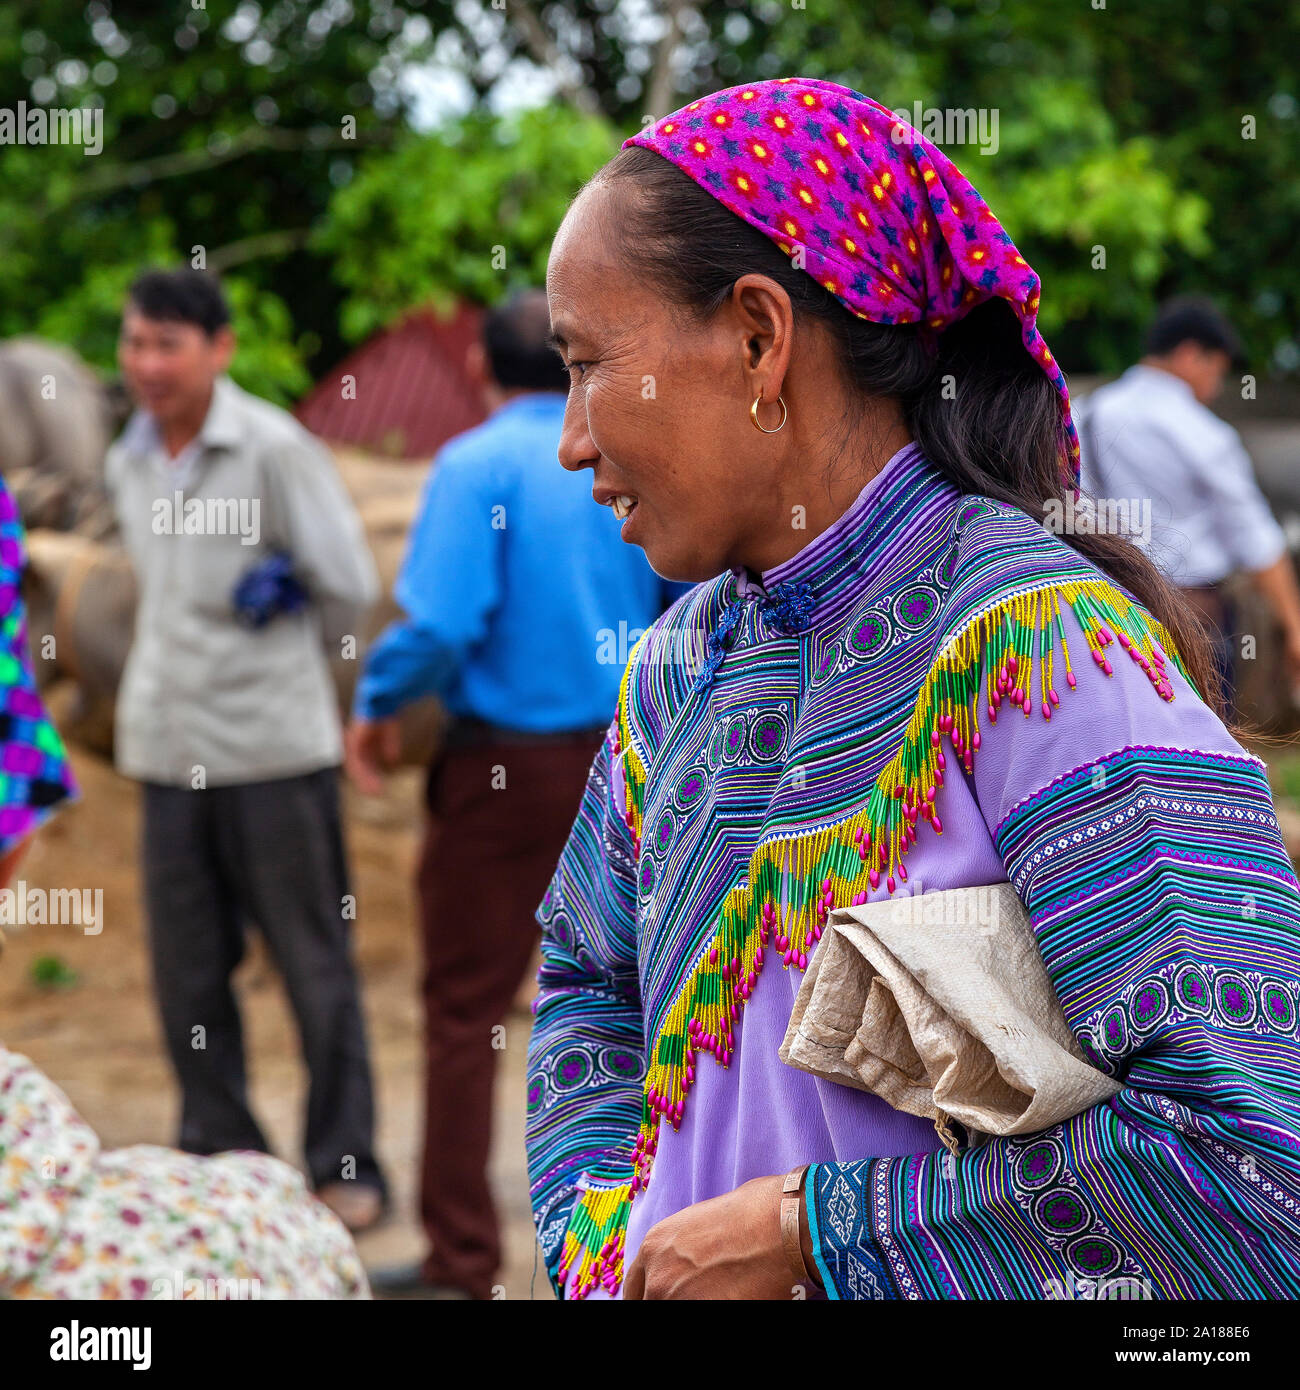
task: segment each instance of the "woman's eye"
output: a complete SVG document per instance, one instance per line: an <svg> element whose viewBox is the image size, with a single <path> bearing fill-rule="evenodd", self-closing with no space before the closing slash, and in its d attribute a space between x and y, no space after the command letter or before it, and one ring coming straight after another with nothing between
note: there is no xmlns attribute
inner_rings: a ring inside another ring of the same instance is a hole
<svg viewBox="0 0 1300 1390"><path fill-rule="evenodd" d="M571 361L566 364L568 370L572 371L577 370L581 377L582 371L589 363L586 361Z"/></svg>

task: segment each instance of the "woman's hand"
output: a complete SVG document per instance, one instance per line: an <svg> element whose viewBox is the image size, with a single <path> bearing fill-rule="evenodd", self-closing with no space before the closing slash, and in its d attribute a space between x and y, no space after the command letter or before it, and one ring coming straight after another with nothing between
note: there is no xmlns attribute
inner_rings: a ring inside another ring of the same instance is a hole
<svg viewBox="0 0 1300 1390"><path fill-rule="evenodd" d="M725 1300L788 1300L804 1296L794 1278L782 1244L780 1218L783 1177L756 1177L729 1193L693 1205L662 1220L648 1232L623 1280L623 1299ZM801 1236L809 1269L813 1269L806 1217L801 1210Z"/></svg>

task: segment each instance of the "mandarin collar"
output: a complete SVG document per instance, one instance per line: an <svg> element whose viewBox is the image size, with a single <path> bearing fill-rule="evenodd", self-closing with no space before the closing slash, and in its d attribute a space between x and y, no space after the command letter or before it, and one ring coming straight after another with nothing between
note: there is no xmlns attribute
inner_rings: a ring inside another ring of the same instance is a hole
<svg viewBox="0 0 1300 1390"><path fill-rule="evenodd" d="M762 597L783 591L777 586L806 585L815 599L818 589L840 569L848 548L871 547L878 537L899 521L890 502L898 497L901 483L925 463L921 448L914 440L896 452L867 483L842 515L792 556L757 576L742 566L731 567L737 598Z"/></svg>

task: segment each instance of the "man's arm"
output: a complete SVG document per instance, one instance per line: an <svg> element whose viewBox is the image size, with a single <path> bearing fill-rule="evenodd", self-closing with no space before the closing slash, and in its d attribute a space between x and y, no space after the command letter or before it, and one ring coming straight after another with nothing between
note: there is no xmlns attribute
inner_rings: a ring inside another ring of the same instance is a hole
<svg viewBox="0 0 1300 1390"><path fill-rule="evenodd" d="M1282 627L1292 685L1300 687L1300 587L1297 582L1294 563L1288 550L1284 550L1276 561L1262 569L1249 572L1249 578L1256 589L1267 601Z"/></svg>
<svg viewBox="0 0 1300 1390"><path fill-rule="evenodd" d="M358 635L367 614L379 596L379 581L362 524L330 453L309 437L300 437L276 449L270 461L269 473L276 496L280 522L295 571L320 613L324 640L332 649L345 635Z"/></svg>
<svg viewBox="0 0 1300 1390"><path fill-rule="evenodd" d="M508 502L491 462L477 452L451 447L439 455L427 480L394 593L406 616L388 626L371 647L354 701L354 713L364 721L393 717L403 706L427 694L445 695L472 650L486 638L492 617L501 601L504 530L494 524L496 507Z"/></svg>
<svg viewBox="0 0 1300 1390"><path fill-rule="evenodd" d="M1214 435L1211 449L1197 455L1197 482L1214 517L1217 531L1236 568L1246 573L1255 589L1264 597L1282 630L1292 684L1300 686L1300 591L1285 536L1257 484L1251 460L1236 431L1224 425L1222 435Z"/></svg>

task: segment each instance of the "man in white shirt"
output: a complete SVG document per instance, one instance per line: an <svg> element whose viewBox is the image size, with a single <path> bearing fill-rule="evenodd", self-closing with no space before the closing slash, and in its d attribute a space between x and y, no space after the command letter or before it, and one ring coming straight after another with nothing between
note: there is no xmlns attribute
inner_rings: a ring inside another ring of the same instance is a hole
<svg viewBox="0 0 1300 1390"><path fill-rule="evenodd" d="M244 391L225 375L235 346L227 305L216 281L198 271L146 272L132 286L123 318L118 360L138 410L105 461L106 478L140 589L134 636L117 703L115 753L118 769L142 783L143 875L155 985L165 1040L183 1092L179 1147L200 1154L268 1146L247 1101L240 1013L229 980L243 954L245 924L257 924L286 983L310 1077L303 1151L317 1194L354 1230L375 1223L383 1209L387 1188L374 1153L372 1085L350 927L352 917L338 788L342 729L327 654L355 636L379 586L363 530L329 453L286 412Z"/></svg>
<svg viewBox="0 0 1300 1390"><path fill-rule="evenodd" d="M1282 629L1287 677L1292 687L1300 686L1300 592L1285 537L1256 483L1251 462L1237 431L1208 408L1242 349L1230 325L1207 300L1186 296L1164 304L1148 334L1146 355L1117 380L1095 391L1082 409L1083 490L1094 498L1149 502L1150 536L1135 539L1217 632L1216 655L1229 692L1232 688L1233 614L1222 584L1234 572L1245 571L1272 609Z"/></svg>

